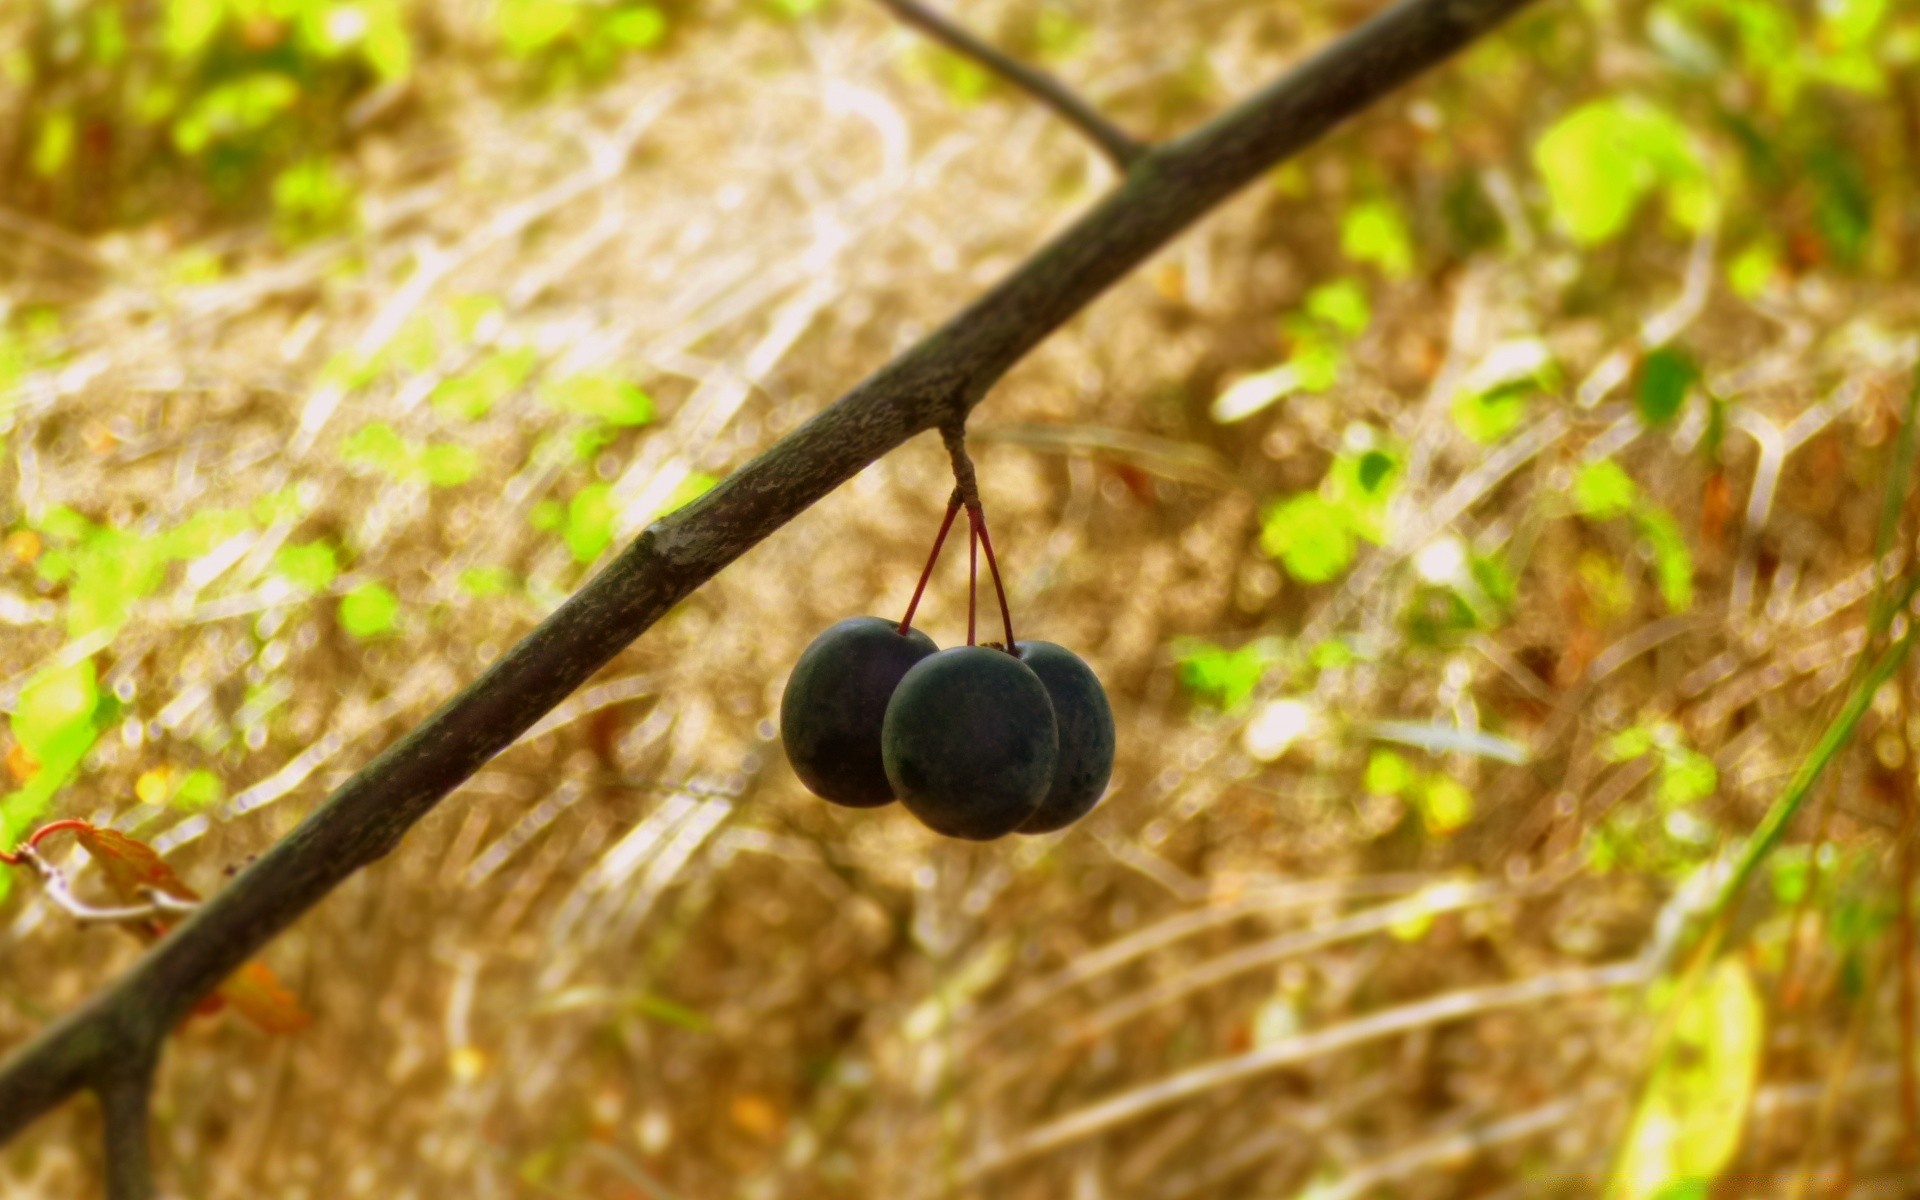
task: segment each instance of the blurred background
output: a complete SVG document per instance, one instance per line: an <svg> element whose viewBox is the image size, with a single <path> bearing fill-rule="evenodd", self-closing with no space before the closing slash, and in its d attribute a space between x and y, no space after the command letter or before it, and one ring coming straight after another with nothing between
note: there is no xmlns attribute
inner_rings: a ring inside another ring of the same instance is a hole
<svg viewBox="0 0 1920 1200"><path fill-rule="evenodd" d="M1107 681L1121 733L1107 801L1066 834L979 846L935 839L898 810L838 810L805 794L770 738L787 669L826 624L904 607L951 484L931 435L883 460L722 574L267 952L316 1023L276 1039L228 1016L192 1019L170 1047L156 1096L156 1158L169 1194L196 1197L1271 1197L1277 1200L1915 1195L1914 693L1906 666L1860 683L1901 593L1876 584L1876 558L1904 564L1920 287L1920 13L1890 0L1557 0L1536 10L1249 189L1042 346L975 413L973 447L1020 629L1079 651ZM697 495L980 293L1113 184L1104 160L1039 107L857 0L9 0L0 7L0 698L8 713L4 844L58 816L109 822L160 847L187 881L208 892L532 626L651 518ZM1131 132L1165 138L1217 113L1374 9L1344 0L977 0L956 16L1072 82ZM14 1046L125 969L137 945L49 910L30 878L0 876L0 1040ZM78 1101L0 1151L0 1193L28 1198L97 1195L95 1109ZM964 556L949 552L920 622L944 645L964 636ZM1785 818L1784 837L1740 859L1756 826ZM1849 695L1866 707L1814 753ZM62 843L81 892L103 885Z"/></svg>

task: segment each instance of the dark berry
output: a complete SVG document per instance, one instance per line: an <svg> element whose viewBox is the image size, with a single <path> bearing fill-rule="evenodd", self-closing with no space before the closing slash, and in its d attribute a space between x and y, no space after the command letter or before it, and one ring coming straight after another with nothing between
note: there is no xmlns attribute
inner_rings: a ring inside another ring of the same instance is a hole
<svg viewBox="0 0 1920 1200"><path fill-rule="evenodd" d="M852 807L878 807L894 799L883 764L881 745L883 720L897 684L914 664L937 652L936 643L915 629L901 635L896 622L874 617L855 617L837 623L818 636L797 660L784 690L781 707L781 736L784 749L799 778L811 791L833 802Z"/></svg>
<svg viewBox="0 0 1920 1200"><path fill-rule="evenodd" d="M1005 651L970 645L939 652L917 663L901 681L886 712L882 741L886 773L903 804L930 829L949 836L982 841L1005 836L1034 814L1051 783L1058 750L1054 714L1044 685L1033 671Z"/></svg>
<svg viewBox="0 0 1920 1200"><path fill-rule="evenodd" d="M1115 726L1108 698L1096 675L1082 659L1059 645L1043 641L1019 641L1019 659L1037 675L1049 695L1056 721L1059 749L1051 784L1037 811L1017 830L1028 835L1061 830L1087 814L1101 798L1110 779L1115 749Z"/></svg>

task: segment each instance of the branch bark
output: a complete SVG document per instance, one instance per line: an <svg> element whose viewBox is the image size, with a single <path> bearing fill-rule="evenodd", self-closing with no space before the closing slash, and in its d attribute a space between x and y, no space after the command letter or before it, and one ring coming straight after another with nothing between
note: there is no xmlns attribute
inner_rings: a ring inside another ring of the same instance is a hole
<svg viewBox="0 0 1920 1200"><path fill-rule="evenodd" d="M150 1102L159 1046L149 1052L116 1064L113 1073L96 1087L103 1114L103 1152L108 1200L144 1200L153 1194L150 1149Z"/></svg>
<svg viewBox="0 0 1920 1200"><path fill-rule="evenodd" d="M1117 189L974 303L700 498L649 527L619 557L471 684L361 770L104 991L48 1028L0 1066L0 1143L82 1087L95 1088L122 1117L110 1147L129 1155L132 1103L122 1091L128 1065L154 1062L167 1035L196 1002L349 876L395 849L404 834L444 797L718 571L874 461L919 432L962 422L988 389L1033 347L1164 244L1229 195L1375 101L1491 30L1529 0L1400 0L1274 83L1199 129L1141 154ZM116 1196L146 1195L144 1154L123 1168Z"/></svg>
<svg viewBox="0 0 1920 1200"><path fill-rule="evenodd" d="M1113 123L1056 77L1006 54L917 0L880 0L896 17L1035 98L1094 142L1123 176L1148 149Z"/></svg>

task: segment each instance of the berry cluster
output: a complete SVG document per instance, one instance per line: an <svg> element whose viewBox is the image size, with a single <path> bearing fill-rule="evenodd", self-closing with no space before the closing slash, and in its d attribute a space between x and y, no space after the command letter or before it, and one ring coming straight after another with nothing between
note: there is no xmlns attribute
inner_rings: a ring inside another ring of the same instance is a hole
<svg viewBox="0 0 1920 1200"><path fill-rule="evenodd" d="M829 801L853 807L878 807L898 798L921 823L946 836L985 841L1016 832L1034 834L1058 831L1085 815L1101 798L1110 777L1115 745L1113 717L1104 689L1085 661L1056 643L1014 640L1010 611L964 449L950 436L959 482L904 620L852 617L824 630L799 657L781 700L781 736L788 758L805 786ZM967 511L970 533L968 643L942 651L911 623L946 536L962 507ZM984 548L1005 629L1005 643L974 644L977 561Z"/></svg>

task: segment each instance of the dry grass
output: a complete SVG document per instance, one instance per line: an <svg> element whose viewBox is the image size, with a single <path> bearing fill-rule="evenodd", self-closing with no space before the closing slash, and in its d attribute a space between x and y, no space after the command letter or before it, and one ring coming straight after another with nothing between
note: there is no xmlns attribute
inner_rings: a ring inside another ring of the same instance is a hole
<svg viewBox="0 0 1920 1200"><path fill-rule="evenodd" d="M156 1134L162 1175L183 1196L1288 1197L1505 1197L1594 1193L1656 1027L1640 999L1684 895L1650 871L1591 872L1581 833L1645 791L1645 771L1601 753L1608 732L1652 715L1677 719L1723 780L1702 815L1716 840L1747 831L1809 742L1859 647L1883 454L1914 347L1865 337L1855 314L1911 323L1914 293L1794 294L1761 313L1658 259L1605 321L1569 312L1547 248L1384 289L1353 387L1232 428L1204 418L1220 379L1272 356L1274 321L1331 262L1311 200L1241 198L1035 354L980 412L978 461L1023 629L1081 650L1110 685L1122 722L1114 792L1092 819L1062 837L978 847L937 841L900 814L836 811L805 795L768 737L787 667L814 632L841 616L902 606L947 492L932 438L885 460L738 563L275 946L270 957L319 1017L303 1036L272 1042L231 1021L194 1021L163 1067ZM1004 99L959 111L899 69L907 36L857 15L826 26L743 25L589 97L508 109L476 90L440 123L363 146L366 232L292 253L232 235L218 282L168 283L177 245L149 230L74 249L43 234L6 286L62 302L69 365L29 382L0 473L19 515L61 503L127 528L300 487L310 514L268 528L145 607L102 657L131 714L66 804L141 830L208 888L524 631L582 572L528 512L599 474L637 528L690 470L724 474L992 281L1105 183L1102 164L1041 114ZM1735 498L1759 475L1778 489L1702 535L1694 617L1590 613L1576 580L1583 550L1624 546L1620 532L1547 515L1577 464L1610 453L1693 526L1707 480L1689 438L1641 430L1611 373L1645 317L1688 328L1739 413L1727 438ZM1800 937L1799 1006L1780 1014L1736 1195L1773 1196L1802 1165L1893 1178L1891 988L1849 1003L1817 938ZM475 352L462 346L359 389L330 388L321 368L471 294L501 299L497 336L537 345L546 376L615 365L647 383L664 417L580 465L546 441L566 420L524 392L470 425L437 414L427 395ZM1406 439L1416 463L1392 538L1341 585L1299 589L1257 551L1258 498L1313 483L1348 422L1365 416ZM1217 102L1270 75L1308 43L1260 6L1223 0L1164 13L1113 5L1073 74L1102 81L1140 129L1180 118L1127 100L1205 60ZM1197 710L1177 689L1172 640L1300 631L1349 636L1372 660L1321 674L1310 699L1330 725L1272 763L1246 753L1243 720ZM1361 791L1368 719L1480 723L1531 746L1527 765L1441 759L1480 799L1476 820L1445 840ZM1512 625L1451 649L1410 643L1411 557L1445 530L1481 545L1533 542ZM0 1040L13 1044L126 965L132 945L76 932L18 891L6 912ZM1490 454L1457 437L1445 416L1454 380L1502 339L1545 336L1583 394ZM382 579L404 600L402 634L363 646L339 632L330 602L290 602L269 581L275 547L324 534L350 550L345 587ZM486 465L472 483L433 491L342 464L341 440L368 420L474 447ZM91 1195L93 1113L79 1104L0 1157L6 1195ZM1885 768L1850 761L1820 811L1821 833L1844 848L1886 841ZM10 567L3 672L15 685L64 642L28 571ZM134 776L160 763L214 767L237 794L207 818L132 806ZM1308 177L1335 189L1359 160L1410 161L1404 105L1392 106L1310 162ZM952 562L924 609L930 633L954 641L965 616ZM455 586L460 569L484 564L524 575L526 594L476 600ZM1848 1075L1834 1068L1851 1020L1863 1023Z"/></svg>

